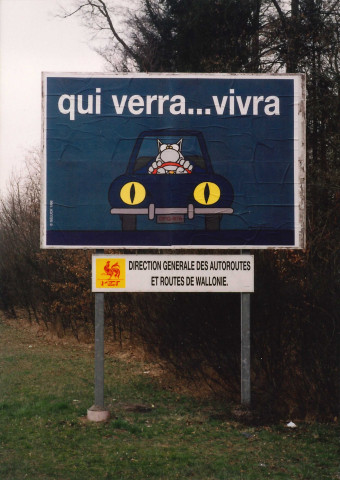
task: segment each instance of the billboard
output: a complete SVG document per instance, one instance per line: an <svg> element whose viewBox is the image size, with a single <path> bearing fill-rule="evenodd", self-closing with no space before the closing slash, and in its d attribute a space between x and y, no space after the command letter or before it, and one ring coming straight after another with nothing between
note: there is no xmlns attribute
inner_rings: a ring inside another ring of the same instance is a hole
<svg viewBox="0 0 340 480"><path fill-rule="evenodd" d="M254 255L166 255L162 254L152 255L96 255L92 255L92 292L214 292L254 292Z"/></svg>
<svg viewBox="0 0 340 480"><path fill-rule="evenodd" d="M305 88L303 75L175 74L81 74L44 73L43 78L43 140L44 152L41 219L41 247L46 248L184 248L304 248L305 238Z"/></svg>

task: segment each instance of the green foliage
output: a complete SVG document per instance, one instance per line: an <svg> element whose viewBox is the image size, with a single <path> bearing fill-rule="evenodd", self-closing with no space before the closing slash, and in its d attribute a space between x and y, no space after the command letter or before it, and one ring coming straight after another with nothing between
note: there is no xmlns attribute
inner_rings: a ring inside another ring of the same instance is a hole
<svg viewBox="0 0 340 480"><path fill-rule="evenodd" d="M133 48L139 53L144 52L140 65L141 70L193 72L222 71L242 71L249 64L249 47L254 31L252 20L253 6L252 2L230 0L222 2L207 0L169 0L160 2L153 0L144 0L141 7L142 13L136 14L129 24L137 26L137 31L133 35ZM150 59L151 65L146 64L146 59ZM153 48L150 48L150 40Z"/></svg>

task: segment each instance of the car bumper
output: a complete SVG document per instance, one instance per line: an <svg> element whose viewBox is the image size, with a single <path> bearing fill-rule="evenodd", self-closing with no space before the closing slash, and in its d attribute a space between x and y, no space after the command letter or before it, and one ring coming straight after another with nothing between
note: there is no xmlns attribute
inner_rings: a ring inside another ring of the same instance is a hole
<svg viewBox="0 0 340 480"><path fill-rule="evenodd" d="M190 204L186 207L157 207L156 208L154 204L150 204L148 208L111 208L111 214L126 215L147 215L150 220L154 219L156 215L161 215L178 214L187 215L189 219L193 219L195 215L214 215L233 214L233 208L223 207L194 207L194 205Z"/></svg>

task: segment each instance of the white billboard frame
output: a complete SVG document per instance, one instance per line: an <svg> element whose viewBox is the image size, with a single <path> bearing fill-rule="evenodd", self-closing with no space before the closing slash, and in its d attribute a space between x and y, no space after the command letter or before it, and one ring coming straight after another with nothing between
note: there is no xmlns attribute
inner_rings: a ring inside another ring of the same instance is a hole
<svg viewBox="0 0 340 480"><path fill-rule="evenodd" d="M304 249L306 245L306 135L305 129L306 119L306 95L305 76L301 74L234 74L170 73L129 73L125 74L121 73L116 74L110 73L88 73L82 72L68 73L62 72L50 73L44 72L42 76L42 150L41 211L40 227L41 248L48 249L101 249L105 248L130 249L146 249L181 250L185 249L206 250L223 250L293 249ZM47 79L55 76L63 78L71 77L80 78L151 79L177 78L196 79L235 79L250 80L255 79L270 80L274 78L294 80L294 219L294 245L253 245L245 244L191 245L187 244L179 245L136 245L114 244L110 245L98 243L89 245L50 245L46 242L48 210L53 217L53 203L48 202L47 193L47 118Z"/></svg>

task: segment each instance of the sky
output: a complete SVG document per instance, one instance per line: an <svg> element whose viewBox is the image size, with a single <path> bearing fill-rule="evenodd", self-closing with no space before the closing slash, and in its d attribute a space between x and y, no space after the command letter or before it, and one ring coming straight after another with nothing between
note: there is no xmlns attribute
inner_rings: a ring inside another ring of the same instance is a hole
<svg viewBox="0 0 340 480"><path fill-rule="evenodd" d="M56 13L60 12L60 5L72 5L71 0L17 0L0 0L0 194L5 193L12 170L20 171L23 167L27 152L41 146L41 72L97 72L104 71L104 61L90 46L91 33L81 23L79 17L71 17L67 19L56 18Z"/></svg>

